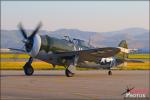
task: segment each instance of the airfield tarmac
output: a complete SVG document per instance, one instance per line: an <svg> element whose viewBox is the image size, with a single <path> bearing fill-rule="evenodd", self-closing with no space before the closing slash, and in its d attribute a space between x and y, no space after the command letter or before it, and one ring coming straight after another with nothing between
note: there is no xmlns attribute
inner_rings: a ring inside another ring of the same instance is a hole
<svg viewBox="0 0 150 100"><path fill-rule="evenodd" d="M66 100L75 99L83 99L88 100L86 99L92 100L96 100L94 99L101 100L120 100L124 98L124 95L121 95L125 90L127 86L131 87L135 87L135 89L149 89L149 71L141 71L137 70L131 71L113 70L113 74L114 75L110 76L107 75L107 71L103 70L82 71L77 71L75 76L73 77L69 77L69 78L65 76L64 71L48 70L35 70L34 75L32 76L25 76L23 72L24 71L15 71L11 70L7 71L2 70L1 73L1 99L4 100L4 99L17 100L29 99L36 100L42 99L43 100L47 99L49 100L62 99L60 100L68 99Z"/></svg>

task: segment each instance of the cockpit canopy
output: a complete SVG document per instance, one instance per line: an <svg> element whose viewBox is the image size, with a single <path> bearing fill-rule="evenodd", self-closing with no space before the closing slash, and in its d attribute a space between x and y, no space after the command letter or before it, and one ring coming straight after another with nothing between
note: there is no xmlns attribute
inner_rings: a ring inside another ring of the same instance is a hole
<svg viewBox="0 0 150 100"><path fill-rule="evenodd" d="M83 40L74 38L72 39L68 36L64 36L66 41L67 41L76 45L84 47L92 47L89 43Z"/></svg>

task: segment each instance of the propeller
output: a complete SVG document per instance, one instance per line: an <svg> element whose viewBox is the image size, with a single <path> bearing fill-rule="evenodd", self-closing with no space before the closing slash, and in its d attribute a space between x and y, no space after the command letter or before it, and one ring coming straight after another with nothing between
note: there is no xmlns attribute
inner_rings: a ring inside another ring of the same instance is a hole
<svg viewBox="0 0 150 100"><path fill-rule="evenodd" d="M34 40L33 42L34 37L38 32L42 25L42 23L40 22L30 36L27 36L27 34L23 27L21 23L18 25L20 32L21 32L24 39L23 41L25 44L25 48L27 52L30 52L33 46L33 44Z"/></svg>

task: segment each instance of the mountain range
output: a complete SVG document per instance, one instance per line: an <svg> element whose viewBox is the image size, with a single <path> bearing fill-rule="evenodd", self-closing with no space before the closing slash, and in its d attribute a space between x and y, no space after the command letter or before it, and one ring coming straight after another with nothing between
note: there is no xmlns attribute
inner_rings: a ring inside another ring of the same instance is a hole
<svg viewBox="0 0 150 100"><path fill-rule="evenodd" d="M127 28L129 29L117 30L119 31L103 32L95 32L83 31L76 29L60 29L55 31L51 31L41 30L38 32L40 35L46 35L46 34L53 37L62 38L66 35L70 36L70 38L76 38L84 40L88 42L90 39L90 43L94 45L94 46L101 47L106 47L106 46L110 47L114 47L118 46L119 42L122 40L127 40L130 49L131 48L149 48L149 30L141 28ZM20 41L24 39L23 38L19 30L1 30L1 34L0 32L1 38L1 48L21 48L23 45L24 44ZM33 31L31 30L27 30L28 35Z"/></svg>

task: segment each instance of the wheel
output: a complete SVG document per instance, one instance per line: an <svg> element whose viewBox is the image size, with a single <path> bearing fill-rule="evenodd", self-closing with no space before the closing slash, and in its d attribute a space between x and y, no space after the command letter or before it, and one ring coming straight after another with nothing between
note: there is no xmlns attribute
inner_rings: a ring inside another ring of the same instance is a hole
<svg viewBox="0 0 150 100"><path fill-rule="evenodd" d="M108 75L112 75L112 72L110 71L108 71Z"/></svg>
<svg viewBox="0 0 150 100"><path fill-rule="evenodd" d="M70 72L67 68L65 71L66 76L69 77L73 77L74 75L74 73Z"/></svg>
<svg viewBox="0 0 150 100"><path fill-rule="evenodd" d="M33 74L34 70L32 66L30 65L32 64L27 64L29 63L25 64L24 69L24 71L25 75L30 76Z"/></svg>

